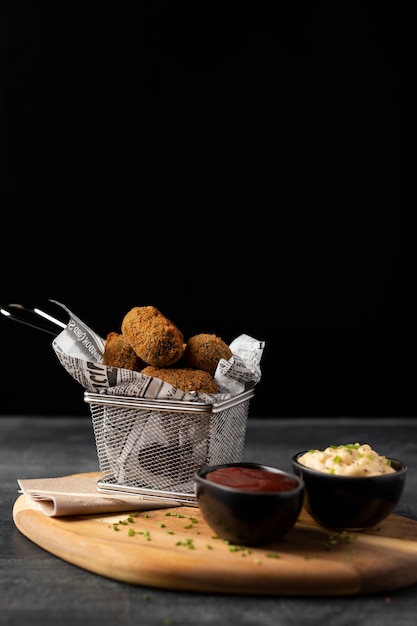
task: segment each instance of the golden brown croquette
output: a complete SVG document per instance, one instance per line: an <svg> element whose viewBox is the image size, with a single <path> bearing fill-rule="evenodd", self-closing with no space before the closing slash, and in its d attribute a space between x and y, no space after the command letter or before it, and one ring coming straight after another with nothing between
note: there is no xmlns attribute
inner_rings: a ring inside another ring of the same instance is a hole
<svg viewBox="0 0 417 626"><path fill-rule="evenodd" d="M184 360L187 365L194 368L204 370L214 376L218 363L221 358L229 360L233 354L228 345L219 337L214 334L200 333L189 338L186 344L184 355Z"/></svg>
<svg viewBox="0 0 417 626"><path fill-rule="evenodd" d="M187 367L183 368L160 368L148 366L142 370L142 373L155 378L158 378L187 393L191 391L210 393L217 393L217 386L212 376L206 371L191 368Z"/></svg>
<svg viewBox="0 0 417 626"><path fill-rule="evenodd" d="M180 330L154 306L134 307L127 312L122 321L121 328L122 332L128 340L135 353L147 364L157 367L167 367L175 363L182 357L184 349L184 336Z"/></svg>
<svg viewBox="0 0 417 626"><path fill-rule="evenodd" d="M109 332L106 338L103 356L103 364L107 366L113 366L138 371L142 369L146 366L145 362L137 355L124 335L116 332Z"/></svg>

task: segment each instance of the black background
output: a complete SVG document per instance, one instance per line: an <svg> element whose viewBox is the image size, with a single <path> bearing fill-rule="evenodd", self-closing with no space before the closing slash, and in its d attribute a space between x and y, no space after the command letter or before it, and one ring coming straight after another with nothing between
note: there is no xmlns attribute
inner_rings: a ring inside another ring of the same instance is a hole
<svg viewBox="0 0 417 626"><path fill-rule="evenodd" d="M408 250L400 226L399 170L400 156L399 76L401 69L400 17L390 2L295 2L284 8L278 3L204 3L134 2L2 2L0 10L1 132L1 305L17 302L50 310L48 299L60 300L102 336L120 328L121 319L132 306L154 304L187 335L212 331L228 342L243 332L266 342L260 382L250 410L251 416L415 416L414 381L410 364L415 350ZM2 413L87 414L80 386L61 368L51 347L51 337L0 316Z"/></svg>

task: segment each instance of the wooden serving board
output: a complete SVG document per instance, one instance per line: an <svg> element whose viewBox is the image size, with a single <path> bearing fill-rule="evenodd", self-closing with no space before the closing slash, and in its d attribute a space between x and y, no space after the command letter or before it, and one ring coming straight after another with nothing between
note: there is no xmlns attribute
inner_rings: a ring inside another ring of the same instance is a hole
<svg viewBox="0 0 417 626"><path fill-rule="evenodd" d="M129 514L98 516L48 517L24 496L20 495L14 504L13 515L15 524L21 533L40 547L66 561L99 575L127 583L166 589L217 593L285 596L346 596L393 591L417 583L417 522L392 513L378 528L358 533L332 533L318 526L303 509L293 529L280 541L252 548L234 547L216 537L204 520L198 508L187 506L139 512L128 521Z"/></svg>

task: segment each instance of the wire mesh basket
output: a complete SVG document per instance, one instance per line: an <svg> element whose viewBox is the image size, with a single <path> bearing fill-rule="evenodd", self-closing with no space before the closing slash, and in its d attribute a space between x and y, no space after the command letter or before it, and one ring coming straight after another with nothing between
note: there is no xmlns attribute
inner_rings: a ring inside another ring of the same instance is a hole
<svg viewBox="0 0 417 626"><path fill-rule="evenodd" d="M194 483L194 473L203 466L238 462L242 460L250 398L254 396L254 390L250 389L228 400L212 404L166 400L150 400L85 392L84 400L89 403L101 477L97 485L99 491L105 492L143 495L147 498L161 498L195 506Z"/></svg>

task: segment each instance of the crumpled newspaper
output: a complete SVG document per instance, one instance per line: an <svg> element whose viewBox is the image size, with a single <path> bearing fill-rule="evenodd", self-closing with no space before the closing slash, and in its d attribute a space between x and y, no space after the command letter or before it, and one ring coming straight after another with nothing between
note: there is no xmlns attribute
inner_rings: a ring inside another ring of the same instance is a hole
<svg viewBox="0 0 417 626"><path fill-rule="evenodd" d="M56 301L51 301L61 307L69 314L70 318L65 328L54 338L52 346L61 364L72 377L76 380L89 392L132 397L207 402L220 402L236 395L257 384L261 378L261 370L260 365L265 343L245 334L238 336L230 345L233 355L228 361L221 359L214 376L219 392L215 394L196 392L186 393L157 378L152 378L135 371L103 365L103 357L105 340L92 330L64 305Z"/></svg>

